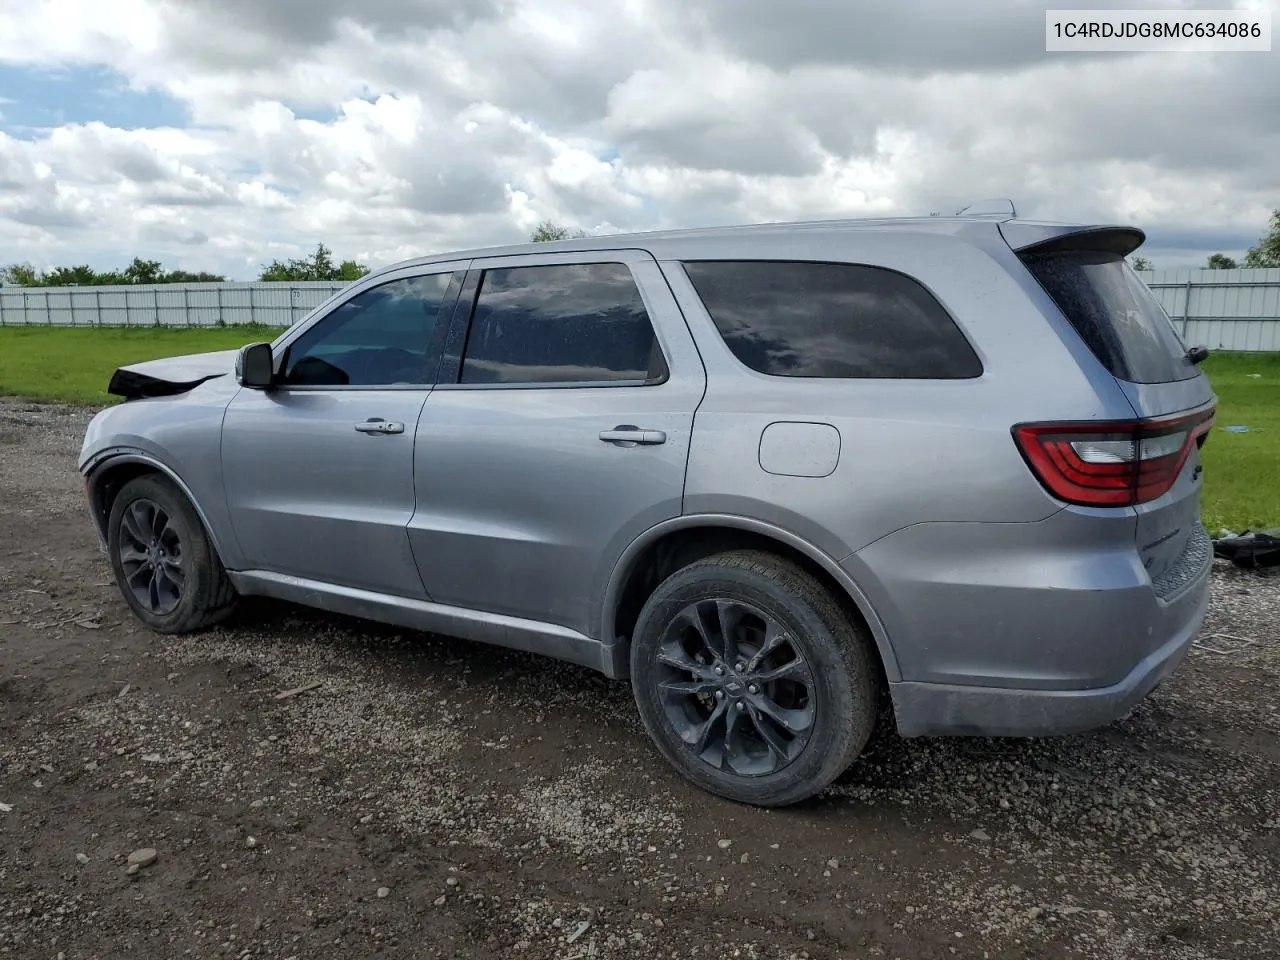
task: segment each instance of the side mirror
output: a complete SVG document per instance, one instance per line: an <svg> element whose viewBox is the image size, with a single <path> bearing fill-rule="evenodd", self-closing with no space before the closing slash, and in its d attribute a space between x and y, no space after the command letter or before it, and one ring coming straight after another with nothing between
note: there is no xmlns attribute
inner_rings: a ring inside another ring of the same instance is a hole
<svg viewBox="0 0 1280 960"><path fill-rule="evenodd" d="M241 348L237 356L235 368L236 379L242 386L255 389L266 389L272 386L274 382L273 357L271 343L262 342L249 344Z"/></svg>

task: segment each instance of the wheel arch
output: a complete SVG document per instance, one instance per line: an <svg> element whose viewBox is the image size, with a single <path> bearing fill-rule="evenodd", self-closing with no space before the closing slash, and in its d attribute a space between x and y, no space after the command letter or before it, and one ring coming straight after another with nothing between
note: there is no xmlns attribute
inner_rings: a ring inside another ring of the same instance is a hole
<svg viewBox="0 0 1280 960"><path fill-rule="evenodd" d="M125 484L139 476L154 474L162 476L173 484L194 510L217 556L225 562L226 554L209 519L189 486L174 469L152 455L136 450L123 450L100 455L85 471L86 493L92 518L101 543L105 546L108 537L107 524L114 499Z"/></svg>
<svg viewBox="0 0 1280 960"><path fill-rule="evenodd" d="M824 583L852 616L857 618L871 634L886 681L896 682L902 677L884 625L861 588L834 559L802 538L782 528L745 516L708 514L683 516L653 526L629 545L615 565L603 598L600 636L614 645L613 667L626 675L631 634L642 605L662 578L680 568L712 554L735 549L760 549L791 559Z"/></svg>

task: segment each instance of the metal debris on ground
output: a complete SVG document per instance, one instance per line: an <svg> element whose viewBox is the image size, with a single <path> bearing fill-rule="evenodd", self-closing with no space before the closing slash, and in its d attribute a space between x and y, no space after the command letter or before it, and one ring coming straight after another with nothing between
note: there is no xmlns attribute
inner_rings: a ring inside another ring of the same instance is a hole
<svg viewBox="0 0 1280 960"><path fill-rule="evenodd" d="M1241 534L1232 534L1228 531L1223 531L1223 535L1213 541L1213 549L1215 556L1229 560L1238 567L1249 568L1280 566L1280 527L1262 531L1247 531Z"/></svg>
<svg viewBox="0 0 1280 960"><path fill-rule="evenodd" d="M314 681L293 689L283 691L275 696L275 700L281 700L291 698L318 688L323 685L321 681Z"/></svg>
<svg viewBox="0 0 1280 960"><path fill-rule="evenodd" d="M566 944L572 944L577 940L587 931L590 926L590 921L585 920L580 922L572 933L567 937Z"/></svg>
<svg viewBox="0 0 1280 960"><path fill-rule="evenodd" d="M1241 652L1244 647L1255 645L1257 641L1253 639L1227 634L1217 633L1198 638L1193 642L1193 646L1206 652L1217 654L1228 655ZM1206 641L1216 641L1211 643Z"/></svg>

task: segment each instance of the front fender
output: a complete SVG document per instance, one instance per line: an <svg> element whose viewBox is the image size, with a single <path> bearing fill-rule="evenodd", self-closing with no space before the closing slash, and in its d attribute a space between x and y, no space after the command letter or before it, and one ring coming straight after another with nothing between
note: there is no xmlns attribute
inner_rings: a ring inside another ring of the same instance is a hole
<svg viewBox="0 0 1280 960"><path fill-rule="evenodd" d="M86 490L92 516L101 547L105 548L107 543L107 522L110 506L106 497L110 479L123 469L162 473L177 487L193 506L218 555L226 565L227 551L221 538L221 531L210 520L196 494L184 479L170 466L143 449L126 447L114 447L100 452L83 465L86 481Z"/></svg>
<svg viewBox="0 0 1280 960"><path fill-rule="evenodd" d="M78 465L85 478L100 537L104 532L109 503L104 497L110 488L109 478L122 469L134 472L146 468L163 474L179 488L192 504L227 569L236 569L241 555L230 524L223 481L220 451L223 416L235 389L218 389L215 385L228 383L224 379L210 382L179 397L134 400L105 409L95 416L86 430Z"/></svg>

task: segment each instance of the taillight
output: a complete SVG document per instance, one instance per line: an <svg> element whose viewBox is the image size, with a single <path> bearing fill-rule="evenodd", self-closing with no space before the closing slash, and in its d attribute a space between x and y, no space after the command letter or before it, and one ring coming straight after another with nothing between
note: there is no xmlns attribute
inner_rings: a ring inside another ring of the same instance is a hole
<svg viewBox="0 0 1280 960"><path fill-rule="evenodd" d="M1068 503L1091 506L1130 506L1159 498L1173 486L1194 445L1200 442L1214 424L1215 410L1211 408L1196 414L1163 419L1094 423L1045 423L1017 425L1013 431L1018 446L1034 473L1051 494Z"/></svg>

